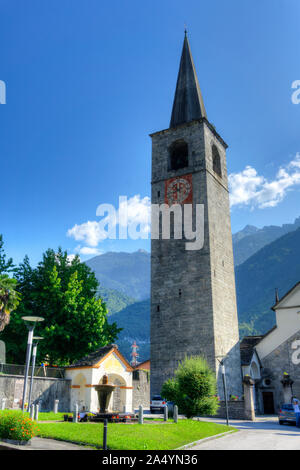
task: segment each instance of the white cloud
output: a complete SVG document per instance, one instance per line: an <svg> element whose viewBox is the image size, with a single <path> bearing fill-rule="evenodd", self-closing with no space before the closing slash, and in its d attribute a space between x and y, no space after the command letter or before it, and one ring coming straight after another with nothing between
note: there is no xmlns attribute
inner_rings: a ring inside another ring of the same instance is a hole
<svg viewBox="0 0 300 470"><path fill-rule="evenodd" d="M106 204L99 205L95 214L102 217L100 221L88 221L80 225L76 224L67 231L67 235L74 238L77 241L83 242L84 246L78 245L76 252L85 255L96 255L101 253L98 247L99 243L108 238L116 238L116 228L119 227L119 238L126 239L128 235L132 238L147 238L151 228L150 224L151 216L151 201L149 197L142 197L138 194L128 199L123 196L119 198L119 208L115 209L112 205ZM248 206L252 209L259 208L275 207L283 200L289 190L293 189L296 185L300 185L300 153L297 153L294 159L285 166L279 168L278 172L273 180L269 180L263 176L258 174L255 168L248 166L242 171L238 173L233 173L229 175L230 200L232 206Z"/></svg>
<svg viewBox="0 0 300 470"><path fill-rule="evenodd" d="M76 252L81 254L82 255L98 255L102 254L102 251L97 248L85 246L81 247L83 246L78 245L75 249Z"/></svg>
<svg viewBox="0 0 300 470"><path fill-rule="evenodd" d="M67 234L69 237L73 237L76 241L84 241L88 246L96 247L100 241L106 238L106 235L101 228L98 221L89 221L80 225L75 224L72 228L68 230Z"/></svg>
<svg viewBox="0 0 300 470"><path fill-rule="evenodd" d="M71 264L74 259L75 259L76 255L77 254L69 254L67 257L69 263Z"/></svg>
<svg viewBox="0 0 300 470"><path fill-rule="evenodd" d="M136 195L131 198L127 199L120 199L119 208L117 219L120 227L127 227L128 225L129 234L135 231L138 226L139 228L139 233L145 237L150 233L151 229L150 221L151 219L151 202L150 197L143 197L142 199L140 195Z"/></svg>
<svg viewBox="0 0 300 470"><path fill-rule="evenodd" d="M149 197L142 198L139 194L128 199L123 196L119 198L119 208L115 209L112 205L106 204L102 204L97 207L96 215L103 217L98 221L89 221L79 225L75 224L72 228L67 231L67 236L72 237L77 241L85 242L83 243L88 246L81 247L79 244L78 251L82 254L96 254L98 244L107 238L116 238L116 227L119 226L119 231L123 232L126 236L119 238L127 238L127 226L130 234L136 233L141 234L141 238L146 238L151 229L150 225L151 211L151 202ZM93 247L94 251L90 251Z"/></svg>
<svg viewBox="0 0 300 470"><path fill-rule="evenodd" d="M274 179L270 181L263 176L258 175L257 171L253 167L249 166L239 173L234 173L229 175L230 198L231 206L235 205L240 206L246 205L251 207L252 209L256 207L263 209L264 208L277 206L291 189L300 184L300 155L299 152L289 164L284 167L280 167Z"/></svg>

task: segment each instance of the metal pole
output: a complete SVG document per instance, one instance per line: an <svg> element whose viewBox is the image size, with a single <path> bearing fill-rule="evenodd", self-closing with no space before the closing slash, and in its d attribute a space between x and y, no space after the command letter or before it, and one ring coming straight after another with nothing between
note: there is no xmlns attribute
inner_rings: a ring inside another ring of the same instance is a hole
<svg viewBox="0 0 300 470"><path fill-rule="evenodd" d="M174 423L178 423L178 406L176 405L174 405L174 409L173 414Z"/></svg>
<svg viewBox="0 0 300 470"><path fill-rule="evenodd" d="M141 404L139 407L138 418L138 420L139 424L143 424L143 407Z"/></svg>
<svg viewBox="0 0 300 470"><path fill-rule="evenodd" d="M36 404L35 407L34 420L38 421L39 413L39 404Z"/></svg>
<svg viewBox="0 0 300 470"><path fill-rule="evenodd" d="M58 412L58 407L59 401L57 398L54 402L54 406L53 411L56 415Z"/></svg>
<svg viewBox="0 0 300 470"><path fill-rule="evenodd" d="M164 421L168 421L168 409L167 404L164 408Z"/></svg>
<svg viewBox="0 0 300 470"><path fill-rule="evenodd" d="M29 392L28 404L27 411L31 410L30 409L31 403L32 390L34 377L34 372L36 360L37 350L37 343L35 343L33 344L32 361L32 369L30 385Z"/></svg>
<svg viewBox="0 0 300 470"><path fill-rule="evenodd" d="M103 436L103 450L107 450L107 434L108 420L106 419L104 419L104 423Z"/></svg>
<svg viewBox="0 0 300 470"><path fill-rule="evenodd" d="M227 391L226 382L225 371L225 367L223 363L221 363L221 367L223 383L224 393L225 400L226 416L226 421L228 427L229 425L229 419L228 408Z"/></svg>
<svg viewBox="0 0 300 470"><path fill-rule="evenodd" d="M35 412L35 406L36 405L32 404L30 410L30 417L33 421L34 420Z"/></svg>
<svg viewBox="0 0 300 470"><path fill-rule="evenodd" d="M28 338L26 356L25 374L24 377L23 395L22 402L22 410L24 413L27 388L28 375L29 369L30 360L32 345L33 333L34 329L34 325L28 325Z"/></svg>
<svg viewBox="0 0 300 470"><path fill-rule="evenodd" d="M76 401L75 406L75 408L73 414L73 422L77 423L78 421L78 404Z"/></svg>

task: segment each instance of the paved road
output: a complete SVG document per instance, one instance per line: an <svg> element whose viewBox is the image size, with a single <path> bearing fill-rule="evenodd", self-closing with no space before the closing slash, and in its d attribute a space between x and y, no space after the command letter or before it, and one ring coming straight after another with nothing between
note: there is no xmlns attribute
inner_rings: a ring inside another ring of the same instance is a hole
<svg viewBox="0 0 300 470"><path fill-rule="evenodd" d="M239 429L239 432L235 433L216 439L202 443L192 448L194 450L300 450L300 429L294 426L284 425L279 425L277 417L264 417L256 419L256 422L248 422L231 420L230 424ZM224 420L202 418L203 421L210 421L224 423Z"/></svg>

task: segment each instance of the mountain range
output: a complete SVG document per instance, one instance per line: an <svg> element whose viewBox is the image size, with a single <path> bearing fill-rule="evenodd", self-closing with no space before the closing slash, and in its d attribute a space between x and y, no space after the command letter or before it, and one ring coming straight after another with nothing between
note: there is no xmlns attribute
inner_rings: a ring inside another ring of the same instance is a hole
<svg viewBox="0 0 300 470"><path fill-rule="evenodd" d="M121 252L109 252L92 258L85 262L94 272L99 282L101 287L118 291L127 296L139 300L149 298L150 294L150 253L144 250L139 250L133 253Z"/></svg>
<svg viewBox="0 0 300 470"><path fill-rule="evenodd" d="M240 335L257 334L263 334L274 325L275 318L274 313L270 308L275 302L275 288L279 288L279 294L282 295L300 279L300 253L300 216L293 224L287 224L280 226L267 226L260 229L249 225L233 235L233 242ZM107 305L109 312L109 321L116 321L119 327L124 328L117 340L120 350L130 359L130 347L134 339L139 345L140 361L146 360L150 354L150 253L142 250L132 253L125 253L109 252L86 261L87 266L93 269L100 284L99 293Z"/></svg>
<svg viewBox="0 0 300 470"><path fill-rule="evenodd" d="M248 225L242 230L232 235L233 242L234 260L236 266L241 264L266 245L286 234L295 230L300 227L300 217L295 220L294 224L285 224L281 226L266 226L260 229L254 226Z"/></svg>
<svg viewBox="0 0 300 470"><path fill-rule="evenodd" d="M281 297L300 280L300 227L298 229L283 236L264 247L248 259L241 265L236 267L235 273L236 277L237 297L240 331L242 335L249 334L259 334L267 332L274 324L275 320L275 314L270 308L275 302L275 288L279 288L279 297Z"/></svg>

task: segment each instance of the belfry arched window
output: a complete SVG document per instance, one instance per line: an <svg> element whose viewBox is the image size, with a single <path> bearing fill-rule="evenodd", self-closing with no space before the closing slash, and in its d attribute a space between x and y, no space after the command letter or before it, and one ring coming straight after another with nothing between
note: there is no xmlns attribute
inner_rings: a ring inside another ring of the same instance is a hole
<svg viewBox="0 0 300 470"><path fill-rule="evenodd" d="M188 144L183 140L176 140L171 146L169 150L169 170L176 170L187 167L188 165Z"/></svg>
<svg viewBox="0 0 300 470"><path fill-rule="evenodd" d="M213 143L212 148L212 154L213 166L213 170L218 176L222 177L221 162L221 160L219 152L217 147Z"/></svg>

